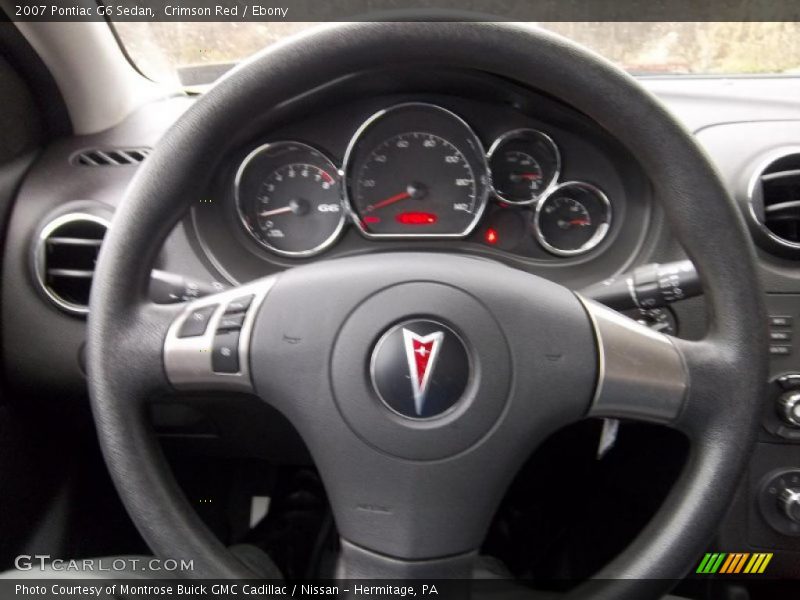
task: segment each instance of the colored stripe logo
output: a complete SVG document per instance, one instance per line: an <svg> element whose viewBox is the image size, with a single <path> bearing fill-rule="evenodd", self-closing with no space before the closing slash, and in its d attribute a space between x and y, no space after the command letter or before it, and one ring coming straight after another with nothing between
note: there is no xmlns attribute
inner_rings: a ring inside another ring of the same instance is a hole
<svg viewBox="0 0 800 600"><path fill-rule="evenodd" d="M773 557L773 553L706 553L696 570L696 574L762 574Z"/></svg>

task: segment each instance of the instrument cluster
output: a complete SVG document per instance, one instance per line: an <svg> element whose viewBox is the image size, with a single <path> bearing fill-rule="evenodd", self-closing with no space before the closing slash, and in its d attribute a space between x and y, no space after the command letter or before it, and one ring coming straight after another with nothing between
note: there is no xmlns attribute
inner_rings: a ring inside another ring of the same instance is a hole
<svg viewBox="0 0 800 600"><path fill-rule="evenodd" d="M287 257L311 257L330 249L349 225L369 239L461 239L470 235L481 221L489 202L496 202L511 209L524 212L529 234L552 256L577 256L595 249L608 235L613 215L611 199L597 186L585 181L561 181L561 154L552 137L537 129L516 129L505 133L492 142L488 151L468 123L452 111L431 103L412 102L393 105L372 115L355 131L340 166L318 148L298 141L278 141L258 146L247 155L235 173L234 192L237 211L243 227L256 242L274 254Z"/></svg>

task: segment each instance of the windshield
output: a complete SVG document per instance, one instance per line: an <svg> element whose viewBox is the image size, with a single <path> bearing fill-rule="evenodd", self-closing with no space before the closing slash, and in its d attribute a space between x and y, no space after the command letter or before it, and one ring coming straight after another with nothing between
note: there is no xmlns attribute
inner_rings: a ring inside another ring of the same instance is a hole
<svg viewBox="0 0 800 600"><path fill-rule="evenodd" d="M570 38L596 51L632 73L640 75L700 74L705 75L760 74L800 75L800 22L562 22L536 24ZM276 41L318 24L297 22L239 23L234 22L200 23L179 23L117 22L115 27L121 42L136 67L149 78L161 81L176 81L185 86L209 84L237 62Z"/></svg>

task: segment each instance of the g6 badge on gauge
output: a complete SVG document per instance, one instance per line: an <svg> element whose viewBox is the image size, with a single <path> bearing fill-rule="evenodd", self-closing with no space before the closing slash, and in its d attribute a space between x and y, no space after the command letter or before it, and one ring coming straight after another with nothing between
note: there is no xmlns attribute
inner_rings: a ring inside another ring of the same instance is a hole
<svg viewBox="0 0 800 600"><path fill-rule="evenodd" d="M336 240L345 225L345 213L343 209L341 182L335 165L321 152L303 143L290 141L266 144L255 149L245 158L238 170L235 181L236 204L240 219L249 233L259 244L278 255L292 257L312 256L325 250Z"/></svg>
<svg viewBox="0 0 800 600"><path fill-rule="evenodd" d="M410 103L396 106L379 112L366 121L355 134L345 155L346 196L356 225L365 236L373 238L412 238L417 237L440 238L463 237L471 233L486 207L489 185L488 168L480 141L468 125L457 115L439 106L421 103Z"/></svg>

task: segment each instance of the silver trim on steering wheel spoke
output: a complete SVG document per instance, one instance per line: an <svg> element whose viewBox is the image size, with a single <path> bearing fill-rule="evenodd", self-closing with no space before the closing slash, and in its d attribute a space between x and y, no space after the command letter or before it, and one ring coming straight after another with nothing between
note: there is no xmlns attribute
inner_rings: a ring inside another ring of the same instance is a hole
<svg viewBox="0 0 800 600"><path fill-rule="evenodd" d="M586 310L594 328L598 354L598 375L595 393L588 416L620 418L666 424L674 423L681 411L688 387L688 374L683 356L668 336L658 333L603 305L578 295Z"/></svg>
<svg viewBox="0 0 800 600"><path fill-rule="evenodd" d="M199 299L188 304L170 326L164 344L164 366L170 383L178 390L209 390L252 392L253 388L249 362L250 341L255 319L262 302L276 281L276 277L270 277L249 284ZM238 351L238 372L215 372L213 368L213 355L215 339L229 303L248 296L253 296L247 309L237 314L245 313L239 330ZM214 307L203 334L186 337L179 336L182 327L191 315L206 307Z"/></svg>

